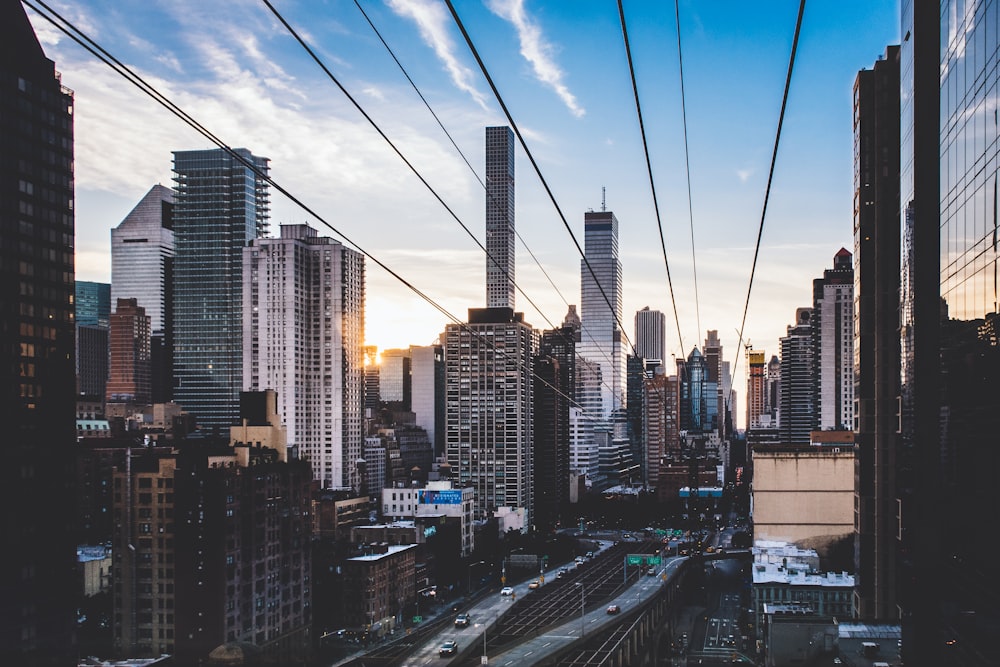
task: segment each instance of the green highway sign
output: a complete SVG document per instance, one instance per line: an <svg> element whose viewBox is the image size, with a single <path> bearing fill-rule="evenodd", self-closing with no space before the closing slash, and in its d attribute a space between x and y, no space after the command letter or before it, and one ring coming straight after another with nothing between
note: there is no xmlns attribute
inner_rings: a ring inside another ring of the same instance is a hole
<svg viewBox="0 0 1000 667"><path fill-rule="evenodd" d="M661 565L661 556L648 556L647 559L647 565Z"/></svg>
<svg viewBox="0 0 1000 667"><path fill-rule="evenodd" d="M633 565L635 566L643 564L643 556L641 555L629 554L626 561L627 565Z"/></svg>

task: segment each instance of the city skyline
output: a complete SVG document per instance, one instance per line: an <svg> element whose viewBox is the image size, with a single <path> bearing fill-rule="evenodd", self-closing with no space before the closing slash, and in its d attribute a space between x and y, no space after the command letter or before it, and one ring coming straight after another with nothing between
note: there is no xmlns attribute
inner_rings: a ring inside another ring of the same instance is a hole
<svg viewBox="0 0 1000 667"><path fill-rule="evenodd" d="M575 236L582 242L584 213L604 204L629 225L621 231L625 318L646 305L667 313L667 352L686 356L710 327L718 329L724 347L738 351L737 340L795 18L795 2L762 14L751 8L681 7L699 298L695 307L673 12L624 4L683 340L678 341L639 134L619 19L613 7L582 2L571 16L553 6L497 2L456 6ZM251 3L222 10L176 4L118 11L95 2L73 5L64 14L229 143L271 157L272 175L351 238L458 317L482 301L484 255L262 5ZM774 350L793 309L810 303L809 282L837 248L849 245L851 236L851 89L854 76L898 40L898 2L806 9L745 334L756 346ZM29 11L39 37L77 97L77 276L82 280L110 280L109 232L155 182L169 183L171 150L208 148L207 143ZM425 110L356 6L327 10L279 7L337 76L478 239L483 237L483 189ZM482 178L482 127L507 124L443 3L397 1L362 5ZM520 145L516 145L519 232L559 290L555 290L521 246L517 283L544 314L519 297L526 321L541 329L559 321L568 303L579 304L579 255ZM443 331L448 319L374 265L369 277L366 342L382 349L429 344ZM323 225L276 194L272 203L273 223ZM737 386L743 386L745 361L737 355Z"/></svg>

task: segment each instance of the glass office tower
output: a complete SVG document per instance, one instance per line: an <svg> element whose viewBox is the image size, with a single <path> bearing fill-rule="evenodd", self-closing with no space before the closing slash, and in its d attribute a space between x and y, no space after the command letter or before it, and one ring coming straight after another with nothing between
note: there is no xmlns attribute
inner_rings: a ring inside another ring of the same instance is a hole
<svg viewBox="0 0 1000 667"><path fill-rule="evenodd" d="M239 393L242 389L242 323L243 249L252 239L266 235L269 211L268 185L264 178L268 171L268 159L256 156L246 149L235 149L241 160L221 149L174 152L175 203L174 208L174 318L175 332L174 371L176 386L173 399L194 416L203 430L228 433L228 427L238 421Z"/></svg>
<svg viewBox="0 0 1000 667"><path fill-rule="evenodd" d="M992 572L992 558L979 536L995 524L1000 505L993 486L1000 450L996 445L1000 424L1000 345L998 334L998 175L1000 151L998 144L998 3L994 0L972 3L949 0L928 4L906 0L901 5L901 186L900 225L902 240L901 285L901 440L899 472L900 600L904 661L909 664L962 665L996 664L994 640L1000 627L1000 585Z"/></svg>

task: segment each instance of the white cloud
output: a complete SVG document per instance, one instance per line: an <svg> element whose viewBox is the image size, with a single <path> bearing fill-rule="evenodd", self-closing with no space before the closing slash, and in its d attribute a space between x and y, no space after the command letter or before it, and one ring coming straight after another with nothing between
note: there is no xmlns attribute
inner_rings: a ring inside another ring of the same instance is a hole
<svg viewBox="0 0 1000 667"><path fill-rule="evenodd" d="M553 46L545 39L540 28L525 11L523 0L488 0L487 5L492 12L511 23L517 31L520 43L520 53L532 66L536 78L554 91L575 117L582 117L586 111L579 105L575 97L563 82L563 73L552 57Z"/></svg>
<svg viewBox="0 0 1000 667"><path fill-rule="evenodd" d="M753 175L755 170L750 168L746 169L738 169L736 174L741 183L747 183L752 175Z"/></svg>
<svg viewBox="0 0 1000 667"><path fill-rule="evenodd" d="M369 97L384 102L386 98L382 90L376 86L372 85L368 85L362 89L362 92Z"/></svg>
<svg viewBox="0 0 1000 667"><path fill-rule="evenodd" d="M455 52L455 46L447 27L451 21L442 4L433 0L386 0L387 4L397 15L413 20L417 25L422 38L434 51L445 67L457 87L470 95L483 110L488 110L484 96L472 84L474 73L460 62Z"/></svg>

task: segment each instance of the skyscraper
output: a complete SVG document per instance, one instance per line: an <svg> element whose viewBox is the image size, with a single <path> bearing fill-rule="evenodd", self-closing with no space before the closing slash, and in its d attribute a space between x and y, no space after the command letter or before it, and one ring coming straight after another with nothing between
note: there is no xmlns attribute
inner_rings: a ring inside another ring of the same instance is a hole
<svg viewBox="0 0 1000 667"><path fill-rule="evenodd" d="M748 368L746 430L761 427L761 416L767 414L766 370L765 359L765 352L748 350L747 355Z"/></svg>
<svg viewBox="0 0 1000 667"><path fill-rule="evenodd" d="M173 219L174 193L170 188L157 184L152 187L117 227L111 230L111 299L113 303L122 298L134 298L150 318L151 342L151 382L153 403L172 400L173 386L172 352L173 348L173 276L174 246Z"/></svg>
<svg viewBox="0 0 1000 667"><path fill-rule="evenodd" d="M52 61L46 58L20 2L0 4L0 87L0 249L0 353L6 371L0 397L4 413L4 461L0 469L0 516L5 544L17 546L6 550L0 578L0 665L68 665L76 662L75 615L75 512L66 511L75 502L74 259L73 92L63 86Z"/></svg>
<svg viewBox="0 0 1000 667"><path fill-rule="evenodd" d="M118 299L115 311L111 316L111 324L109 332L110 348L109 376L106 390L105 401L110 402L128 403L140 406L149 403L151 394L150 318L133 297L128 299Z"/></svg>
<svg viewBox="0 0 1000 667"><path fill-rule="evenodd" d="M565 350L552 336L559 337L559 331L546 331L549 343L556 342L555 348L543 342L534 363L533 468L533 504L535 511L532 520L538 530L547 533L559 525L560 513L568 499L569 485L569 411L570 403L567 390L571 375L564 356L559 354L560 349Z"/></svg>
<svg viewBox="0 0 1000 667"><path fill-rule="evenodd" d="M104 398L109 369L109 326L111 307L110 284L86 281L75 281L76 327L75 338L77 390L82 394Z"/></svg>
<svg viewBox="0 0 1000 667"><path fill-rule="evenodd" d="M693 434L707 434L718 431L718 423L720 416L718 412L718 383L710 378L708 363L705 356L695 347L686 359L677 360L677 375L680 385L679 402L680 430Z"/></svg>
<svg viewBox="0 0 1000 667"><path fill-rule="evenodd" d="M78 325L108 328L112 308L111 293L111 284L86 281L75 281L76 307L76 321Z"/></svg>
<svg viewBox="0 0 1000 667"><path fill-rule="evenodd" d="M515 230L514 141L513 132L508 126L486 127L486 201L485 206L486 228L486 272L487 308L505 307L513 309L515 305Z"/></svg>
<svg viewBox="0 0 1000 667"><path fill-rule="evenodd" d="M222 149L174 151L174 178L176 185L174 217L175 262L174 266L175 382L174 399L194 416L202 429L224 432L238 419L239 393L243 386L242 312L243 248L252 240L266 233L269 210L268 185L261 174L267 175L269 159L255 156L245 149L234 150L246 163Z"/></svg>
<svg viewBox="0 0 1000 667"><path fill-rule="evenodd" d="M991 556L974 538L976 526L992 525L1000 509L993 473L1000 461L995 435L1000 431L1000 317L998 313L998 203L996 77L998 63L997 2L967 3L944 0L939 3L902 3L900 63L901 172L900 185L901 287L901 438L898 463L899 589L904 662L947 665L991 664L1000 603L1000 585L992 574Z"/></svg>
<svg viewBox="0 0 1000 667"><path fill-rule="evenodd" d="M715 428L721 439L726 437L726 421L727 403L729 398L730 378L726 377L728 373L723 370L724 364L727 369L728 365L723 360L723 349L717 330L708 330L705 339L703 349L707 372L706 379L710 382L714 382L716 394L715 398L716 404L715 413L718 417Z"/></svg>
<svg viewBox="0 0 1000 667"><path fill-rule="evenodd" d="M382 403L392 403L396 409L407 411L411 406L411 361L409 349L388 349L382 351L379 367L379 398Z"/></svg>
<svg viewBox="0 0 1000 667"><path fill-rule="evenodd" d="M651 310L647 306L635 313L635 350L636 356L649 360L655 360L664 361L665 351L665 315L657 310Z"/></svg>
<svg viewBox="0 0 1000 667"><path fill-rule="evenodd" d="M814 375L815 371L811 308L798 308L796 312L795 323L787 327L787 335L779 340L781 356L780 371L780 438L782 443L803 445L810 443L810 432L814 429L815 411Z"/></svg>
<svg viewBox="0 0 1000 667"><path fill-rule="evenodd" d="M363 347L365 280L363 256L332 239L317 236L316 230L304 224L280 225L280 238L257 238L243 250L243 360L243 380L246 390L275 389L289 444L298 447L301 455L311 462L314 478L325 488L360 489L361 482L356 463L363 455L364 351Z"/></svg>
<svg viewBox="0 0 1000 667"><path fill-rule="evenodd" d="M773 355L767 364L767 377L766 381L767 391L767 407L771 420L772 427L777 427L780 422L781 388L781 362L778 355Z"/></svg>
<svg viewBox="0 0 1000 667"><path fill-rule="evenodd" d="M434 450L435 457L444 453L444 386L445 382L444 367L444 350L439 344L427 346L410 346L409 351L411 363L411 409L415 417L415 424L425 430Z"/></svg>
<svg viewBox="0 0 1000 667"><path fill-rule="evenodd" d="M676 375L667 376L659 373L645 379L644 384L646 443L647 448L646 457L647 483L655 489L660 480L660 469L669 450L679 448L679 385Z"/></svg>
<svg viewBox="0 0 1000 667"><path fill-rule="evenodd" d="M585 212L584 258L581 262L581 331L578 353L585 359L599 366L601 370L601 403L583 403L584 396L578 396L582 407L597 419L608 420L612 413L623 408L626 386L627 354L626 337L620 326L622 314L622 267L618 257L618 222L612 211Z"/></svg>
<svg viewBox="0 0 1000 667"><path fill-rule="evenodd" d="M536 332L523 319L523 315L506 308L469 309L469 324L449 324L445 331L446 399L446 427L445 436L446 458L459 487L473 486L476 490L475 507L477 519L489 518L497 507L523 508L528 522L533 521L533 364L538 345Z"/></svg>
<svg viewBox="0 0 1000 667"><path fill-rule="evenodd" d="M814 383L816 419L813 427L822 430L849 430L853 428L854 416L854 278L852 254L842 247L834 257L834 267L824 271L824 277L813 281L813 311L812 322L814 341Z"/></svg>
<svg viewBox="0 0 1000 667"><path fill-rule="evenodd" d="M898 621L896 562L896 454L898 446L899 342L899 267L900 262L899 209L900 161L899 139L900 99L899 46L889 46L871 70L859 71L854 86L855 183L854 264L856 315L854 354L856 473L856 529L854 615L860 619Z"/></svg>

